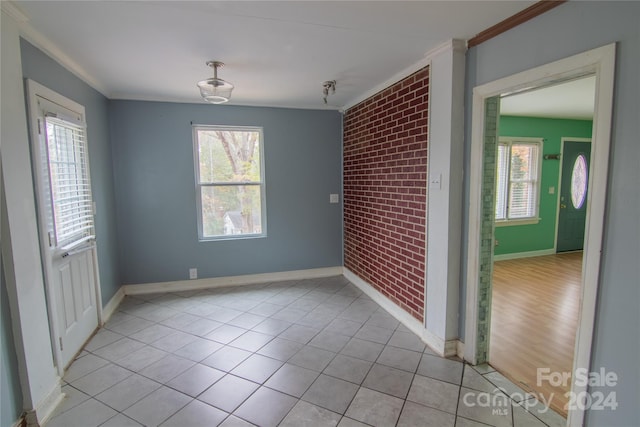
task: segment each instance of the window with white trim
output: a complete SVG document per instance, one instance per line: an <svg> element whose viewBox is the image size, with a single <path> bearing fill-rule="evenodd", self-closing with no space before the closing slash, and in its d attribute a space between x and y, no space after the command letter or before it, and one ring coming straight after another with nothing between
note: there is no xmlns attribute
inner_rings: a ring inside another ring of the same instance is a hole
<svg viewBox="0 0 640 427"><path fill-rule="evenodd" d="M198 212L198 231L200 240L213 240L234 238L261 237L266 236L265 195L262 129L257 127L199 126L193 128L197 204Z"/></svg>
<svg viewBox="0 0 640 427"><path fill-rule="evenodd" d="M86 137L86 128L80 117L69 117L51 112L46 112L44 116L44 124L46 140L46 153L48 172L49 190L51 197L51 210L53 222L54 238L52 245L59 247L71 246L83 241L94 238L93 202L92 198ZM62 107L56 106L58 111L63 111Z"/></svg>
<svg viewBox="0 0 640 427"><path fill-rule="evenodd" d="M41 182L42 202L41 215L47 226L44 232L48 233L48 245L53 248L66 249L77 246L81 243L95 239L94 210L89 169L89 159L86 124L84 120L84 107L65 99L66 104L62 105L36 94L34 99L37 111L33 111L33 118L40 141L36 154L37 176ZM30 90L49 90L45 88L39 89L32 89L36 83L30 81Z"/></svg>
<svg viewBox="0 0 640 427"><path fill-rule="evenodd" d="M498 144L496 172L496 192L495 219L497 223L516 222L537 222L539 210L539 188L542 148L542 138L511 138L501 137Z"/></svg>

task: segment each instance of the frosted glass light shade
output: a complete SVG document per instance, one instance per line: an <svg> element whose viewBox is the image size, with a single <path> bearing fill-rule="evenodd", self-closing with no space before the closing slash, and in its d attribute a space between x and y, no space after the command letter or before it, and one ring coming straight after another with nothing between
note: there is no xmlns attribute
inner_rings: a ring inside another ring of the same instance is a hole
<svg viewBox="0 0 640 427"><path fill-rule="evenodd" d="M224 80L215 77L198 82L197 85L199 87L202 98L207 102L214 104L221 104L229 101L234 87L232 84Z"/></svg>

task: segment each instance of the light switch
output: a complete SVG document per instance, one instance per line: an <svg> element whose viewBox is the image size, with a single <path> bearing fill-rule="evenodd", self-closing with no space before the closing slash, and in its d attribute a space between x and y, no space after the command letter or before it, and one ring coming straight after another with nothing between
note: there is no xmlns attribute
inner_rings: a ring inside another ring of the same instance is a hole
<svg viewBox="0 0 640 427"><path fill-rule="evenodd" d="M430 176L429 183L429 188L432 189L441 189L441 174L433 174Z"/></svg>
<svg viewBox="0 0 640 427"><path fill-rule="evenodd" d="M334 204L339 203L339 194L330 194L330 203Z"/></svg>
<svg viewBox="0 0 640 427"><path fill-rule="evenodd" d="M556 187L553 186L549 187L548 192L548 193L552 195L555 194L555 188Z"/></svg>

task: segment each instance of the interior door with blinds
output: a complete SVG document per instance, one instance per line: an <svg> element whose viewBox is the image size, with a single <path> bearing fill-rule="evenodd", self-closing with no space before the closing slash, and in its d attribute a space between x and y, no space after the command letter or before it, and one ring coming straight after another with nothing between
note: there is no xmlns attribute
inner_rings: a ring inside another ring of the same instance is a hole
<svg viewBox="0 0 640 427"><path fill-rule="evenodd" d="M61 374L98 326L99 284L94 221L94 207L91 187L84 107L32 81L28 81L32 142L32 158L37 197L40 242L47 292L50 328L58 368Z"/></svg>

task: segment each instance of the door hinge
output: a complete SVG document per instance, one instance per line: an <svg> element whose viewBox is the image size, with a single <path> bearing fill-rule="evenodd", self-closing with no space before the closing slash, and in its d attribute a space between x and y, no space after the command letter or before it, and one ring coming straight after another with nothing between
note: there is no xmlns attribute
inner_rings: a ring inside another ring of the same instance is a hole
<svg viewBox="0 0 640 427"><path fill-rule="evenodd" d="M53 245L53 232L48 232L48 239L49 247L52 247Z"/></svg>
<svg viewBox="0 0 640 427"><path fill-rule="evenodd" d="M63 342L62 337L59 337L59 341L60 351L63 351Z"/></svg>

